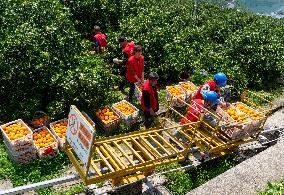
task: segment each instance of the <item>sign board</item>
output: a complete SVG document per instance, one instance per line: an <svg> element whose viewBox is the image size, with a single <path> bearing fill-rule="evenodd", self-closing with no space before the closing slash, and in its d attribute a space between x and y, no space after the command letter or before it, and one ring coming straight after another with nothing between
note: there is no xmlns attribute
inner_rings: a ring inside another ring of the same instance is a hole
<svg viewBox="0 0 284 195"><path fill-rule="evenodd" d="M70 108L70 111L68 117L68 121L66 137L68 142L74 150L78 157L85 166L87 167L90 158L93 140L95 139L95 130L94 125L90 123L76 107L72 105Z"/></svg>

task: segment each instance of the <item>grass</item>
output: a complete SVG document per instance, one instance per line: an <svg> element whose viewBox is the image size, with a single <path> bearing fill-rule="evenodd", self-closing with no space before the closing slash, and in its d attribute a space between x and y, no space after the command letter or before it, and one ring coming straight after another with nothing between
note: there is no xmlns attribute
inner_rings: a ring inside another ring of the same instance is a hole
<svg viewBox="0 0 284 195"><path fill-rule="evenodd" d="M262 91L264 90L258 91L251 91L253 92L259 96L263 97L264 98L269 101L272 101L277 98L282 96L283 98L284 94L284 86L281 86L275 90L271 91ZM266 104L266 102L264 101L252 94L248 94L249 100L253 102L254 103L261 105Z"/></svg>
<svg viewBox="0 0 284 195"><path fill-rule="evenodd" d="M266 189L264 191L260 192L259 191L259 195L280 195L284 194L284 176L283 179L281 181L277 182L272 182L274 183L269 182L267 185Z"/></svg>
<svg viewBox="0 0 284 195"><path fill-rule="evenodd" d="M231 157L229 158L221 158L202 164L199 166L188 170L184 170L176 171L166 174L167 181L166 183L166 187L170 190L172 194L177 195L182 195L203 184L224 172L233 167L237 164L236 163ZM181 165L177 163L171 163L173 164L160 166L157 170L158 172L162 172L164 171L181 167Z"/></svg>

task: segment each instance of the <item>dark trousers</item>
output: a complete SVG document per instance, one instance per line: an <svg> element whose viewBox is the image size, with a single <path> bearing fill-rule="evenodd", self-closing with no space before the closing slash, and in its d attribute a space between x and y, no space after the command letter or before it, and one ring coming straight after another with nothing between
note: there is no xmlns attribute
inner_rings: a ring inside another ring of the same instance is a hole
<svg viewBox="0 0 284 195"><path fill-rule="evenodd" d="M120 67L120 76L121 76L124 78L120 81L119 86L119 90L122 91L123 91L125 86L126 80L125 82L126 78L125 76L126 74L126 68L124 67Z"/></svg>
<svg viewBox="0 0 284 195"><path fill-rule="evenodd" d="M144 112L144 126L147 128L151 127L151 125L153 121L152 117L150 113L151 112L145 111Z"/></svg>
<svg viewBox="0 0 284 195"><path fill-rule="evenodd" d="M128 96L128 101L131 102L133 101L133 99L135 88L135 84L134 83L130 83L129 95Z"/></svg>
<svg viewBox="0 0 284 195"><path fill-rule="evenodd" d="M146 111L144 111L144 125L146 128L150 128L154 121L154 119L152 115L151 116L150 112ZM156 112L159 110L157 109L155 110L153 111Z"/></svg>

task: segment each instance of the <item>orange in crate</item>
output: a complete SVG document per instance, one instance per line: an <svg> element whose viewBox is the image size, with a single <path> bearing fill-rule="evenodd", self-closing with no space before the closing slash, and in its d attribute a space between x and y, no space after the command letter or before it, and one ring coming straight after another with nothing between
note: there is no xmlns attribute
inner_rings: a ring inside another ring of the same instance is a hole
<svg viewBox="0 0 284 195"><path fill-rule="evenodd" d="M177 97L178 97L184 94L184 93L181 89L180 87L176 86L168 86L168 90L171 95Z"/></svg>
<svg viewBox="0 0 284 195"><path fill-rule="evenodd" d="M28 128L23 125L24 124L19 123L15 123L8 126L4 125L1 126L3 130L9 138L10 140L14 140L22 137L25 136L30 133Z"/></svg>
<svg viewBox="0 0 284 195"><path fill-rule="evenodd" d="M246 113L240 113L234 108L232 107L230 108L227 110L226 109L227 114L229 114L231 118L232 118L237 121L240 122L245 123L250 121L248 120L246 115L244 114Z"/></svg>
<svg viewBox="0 0 284 195"><path fill-rule="evenodd" d="M43 148L52 144L56 141L55 140L51 134L49 133L47 129L44 129L40 131L34 133L33 136L34 142L37 148Z"/></svg>
<svg viewBox="0 0 284 195"><path fill-rule="evenodd" d="M188 82L182 82L181 81L180 86L187 91L192 91L196 90L196 87L192 85Z"/></svg>
<svg viewBox="0 0 284 195"><path fill-rule="evenodd" d="M61 138L62 138L66 137L67 125L67 121L66 120L62 121L61 121L52 125L53 129L57 135Z"/></svg>
<svg viewBox="0 0 284 195"><path fill-rule="evenodd" d="M117 119L118 117L113 111L108 108L101 108L103 109L99 109L96 113L96 114L104 123L108 123L113 121Z"/></svg>
<svg viewBox="0 0 284 195"><path fill-rule="evenodd" d="M251 117L252 119L257 120L263 118L264 116L260 113L254 110L249 107L242 104L237 104L237 109L245 113Z"/></svg>
<svg viewBox="0 0 284 195"><path fill-rule="evenodd" d="M116 105L115 104L115 108L121 112L122 114L126 115L126 116L131 114L135 112L135 109L131 106L128 104L124 102L123 102L121 103L120 103Z"/></svg>

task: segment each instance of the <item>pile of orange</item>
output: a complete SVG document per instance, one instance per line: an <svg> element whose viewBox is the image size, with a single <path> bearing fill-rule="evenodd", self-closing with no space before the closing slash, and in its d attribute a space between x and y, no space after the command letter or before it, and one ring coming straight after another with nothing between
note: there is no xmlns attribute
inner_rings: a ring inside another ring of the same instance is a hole
<svg viewBox="0 0 284 195"><path fill-rule="evenodd" d="M10 140L14 140L22 137L27 135L28 133L29 135L29 131L28 128L23 125L24 124L18 123L13 123L15 124L7 125L9 126L3 125L1 126L4 131L9 138Z"/></svg>
<svg viewBox="0 0 284 195"><path fill-rule="evenodd" d="M261 118L264 117L262 114L250 108L249 107L242 104L237 104L237 109L245 113L251 117L252 119L256 120Z"/></svg>
<svg viewBox="0 0 284 195"><path fill-rule="evenodd" d="M118 118L118 117L113 111L108 108L102 108L104 109L99 109L96 113L96 114L104 123L108 123Z"/></svg>
<svg viewBox="0 0 284 195"><path fill-rule="evenodd" d="M245 113L236 112L238 111L234 108L232 107L227 110L225 111L230 115L231 119L232 117L235 121L243 123L249 122L249 120L248 120L246 115L245 114Z"/></svg>
<svg viewBox="0 0 284 195"><path fill-rule="evenodd" d="M135 112L135 109L130 105L124 102L119 104L118 104L114 107L117 109L122 113L127 116L128 115L129 115Z"/></svg>
<svg viewBox="0 0 284 195"><path fill-rule="evenodd" d="M43 148L52 144L56 141L55 140L52 136L48 131L47 129L44 129L34 133L33 136L34 142L37 148Z"/></svg>
<svg viewBox="0 0 284 195"><path fill-rule="evenodd" d="M52 125L53 130L54 130L59 137L62 138L66 137L67 125L67 121L65 120L63 121L62 121Z"/></svg>
<svg viewBox="0 0 284 195"><path fill-rule="evenodd" d="M48 120L47 116L43 116L45 117L33 119L32 123L37 126L39 126L44 125L47 121Z"/></svg>
<svg viewBox="0 0 284 195"><path fill-rule="evenodd" d="M184 94L184 93L180 87L178 86L168 86L168 90L171 95L175 97L178 97Z"/></svg>
<svg viewBox="0 0 284 195"><path fill-rule="evenodd" d="M196 87L191 84L188 82L183 82L179 84L181 85L181 87L187 91L192 91L196 90Z"/></svg>

